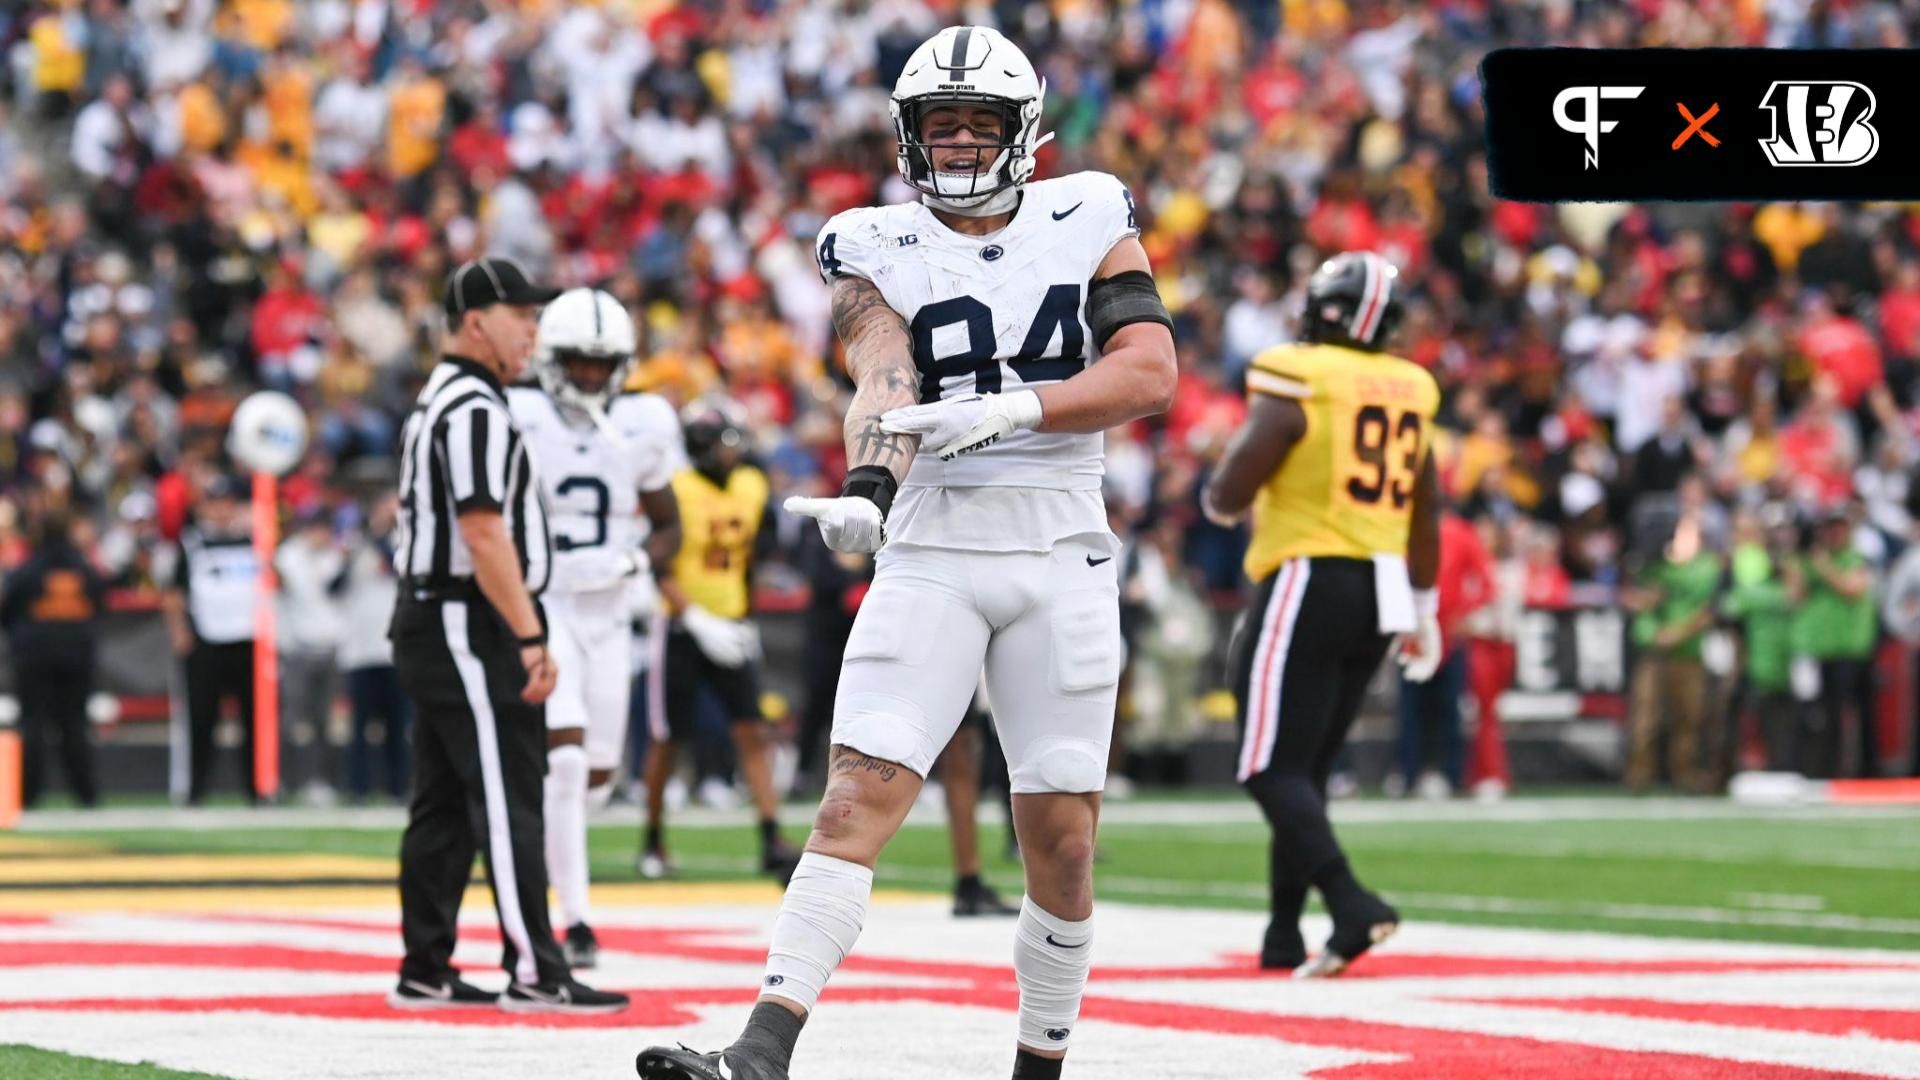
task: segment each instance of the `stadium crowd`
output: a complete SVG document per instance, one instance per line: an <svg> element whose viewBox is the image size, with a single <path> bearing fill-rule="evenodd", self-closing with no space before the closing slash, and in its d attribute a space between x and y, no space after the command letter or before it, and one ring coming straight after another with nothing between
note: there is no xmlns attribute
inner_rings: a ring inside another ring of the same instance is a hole
<svg viewBox="0 0 1920 1080"><path fill-rule="evenodd" d="M1878 769L1865 724L1842 746L1841 715L1871 716L1871 658L1883 632L1920 642L1920 547L1910 548L1920 416L1920 213L1905 205L1530 205L1493 200L1488 191L1476 64L1491 44L1907 46L1920 13L1895 3L1515 3L1504 0L1191 0L1033 3L463 0L39 0L0 14L0 563L22 562L35 523L52 510L74 513L81 546L121 588L152 589L167 580L167 551L222 465L220 435L236 401L257 385L289 391L310 410L312 453L281 490L296 529L287 588L315 588L332 547L364 552L398 427L438 343L440 285L450 267L483 252L509 255L556 283L600 285L631 306L644 332L634 388L735 403L779 495L839 490L841 412L849 399L810 245L838 209L908 197L894 170L886 95L910 49L940 24L991 21L1024 46L1049 84L1040 176L1099 168L1129 184L1180 348L1181 392L1166 417L1109 434L1108 485L1114 526L1133 543L1129 624L1148 746L1191 739L1212 633L1204 613L1239 590L1242 537L1197 512L1198 480L1245 412L1240 383L1251 354L1289 336L1307 271L1332 251L1376 249L1399 266L1410 303L1400 350L1436 373L1444 390L1443 481L1483 563L1449 625L1498 653L1518 606L1619 601L1636 612L1630 782L1653 783L1657 728L1671 725L1669 780L1702 789L1725 778L1697 749L1708 671L1744 670L1742 709L1764 719L1770 764L1827 774ZM361 631L301 621L285 646L298 673Z"/></svg>

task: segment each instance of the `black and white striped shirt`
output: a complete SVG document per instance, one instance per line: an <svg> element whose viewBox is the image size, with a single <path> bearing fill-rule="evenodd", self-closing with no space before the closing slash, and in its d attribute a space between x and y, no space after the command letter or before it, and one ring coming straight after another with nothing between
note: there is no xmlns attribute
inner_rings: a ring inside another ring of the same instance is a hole
<svg viewBox="0 0 1920 1080"><path fill-rule="evenodd" d="M404 428L400 480L402 511L395 558L396 572L405 579L424 579L440 586L472 579L472 557L457 527L458 514L473 510L499 510L519 555L522 575L530 592L538 596L548 583L551 561L547 516L527 449L514 426L501 385L493 373L468 358L448 355L432 371Z"/></svg>

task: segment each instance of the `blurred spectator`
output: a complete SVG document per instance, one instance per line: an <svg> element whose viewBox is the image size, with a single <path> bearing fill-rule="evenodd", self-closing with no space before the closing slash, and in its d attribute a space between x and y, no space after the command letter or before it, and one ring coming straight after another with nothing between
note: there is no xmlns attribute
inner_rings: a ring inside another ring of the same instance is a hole
<svg viewBox="0 0 1920 1080"><path fill-rule="evenodd" d="M387 632L397 596L398 584L393 565L393 545L398 516L397 496L384 496L371 508L364 533L352 547L347 560L345 590L340 599L344 610L344 633L337 659L345 674L352 715L352 736L348 775L349 792L356 803L365 801L374 789L372 734L375 722L380 725L385 791L394 802L405 802L411 775L410 735L412 704L401 689Z"/></svg>
<svg viewBox="0 0 1920 1080"><path fill-rule="evenodd" d="M262 569L254 551L248 508L236 479L218 474L204 484L193 520L181 534L165 607L174 653L185 662L190 739L188 747L189 805L200 805L211 790L216 732L224 703L230 700L237 705L242 750L236 762L242 786L254 803L261 801L254 766L254 639Z"/></svg>
<svg viewBox="0 0 1920 1080"><path fill-rule="evenodd" d="M1199 733L1202 666L1213 651L1215 635L1211 613L1198 586L1198 573L1186 567L1181 558L1182 529L1177 519L1164 518L1145 532L1133 549L1133 568L1124 588L1130 602L1141 608L1136 650L1132 654L1131 698L1133 722L1128 735L1129 749L1143 764L1131 780L1179 786L1187 782L1189 749Z"/></svg>
<svg viewBox="0 0 1920 1080"><path fill-rule="evenodd" d="M338 656L347 629L340 601L348 580L347 553L333 535L331 513L322 505L301 512L292 534L280 546L273 561L279 577L281 601L277 618L281 692L282 776L284 788L315 805L330 805L334 796L334 754L329 732L331 714L339 691Z"/></svg>
<svg viewBox="0 0 1920 1080"><path fill-rule="evenodd" d="M1722 571L1720 557L1704 548L1699 523L1682 517L1661 557L1653 561L1624 596L1627 607L1635 612L1632 635L1636 649L1631 688L1630 749L1626 777L1629 787L1643 792L1655 782L1657 749L1664 736L1670 783L1684 791L1701 791L1705 781L1698 758L1705 704L1706 674L1701 658L1702 642L1713 620Z"/></svg>
<svg viewBox="0 0 1920 1080"><path fill-rule="evenodd" d="M1813 743L1804 752L1808 776L1839 777L1845 769L1844 737L1851 713L1858 751L1854 775L1872 777L1880 775L1872 692L1872 659L1878 636L1878 606L1873 595L1874 577L1867 561L1853 545L1852 524L1844 511L1838 509L1825 513L1804 563L1806 598L1796 616L1793 629L1796 653L1818 663L1818 709L1813 721Z"/></svg>
<svg viewBox="0 0 1920 1080"><path fill-rule="evenodd" d="M90 809L99 802L88 701L92 694L97 623L105 605L105 584L73 541L74 523L64 512L49 509L40 519L33 555L6 577L0 601L0 628L6 632L20 713L20 732L23 743L21 805L32 809L46 789L51 742L58 740L67 784L77 801Z"/></svg>
<svg viewBox="0 0 1920 1080"><path fill-rule="evenodd" d="M1766 767L1773 770L1796 770L1801 767L1799 739L1802 727L1790 682L1795 614L1805 592L1805 578L1797 551L1797 531L1787 508L1776 505L1740 516L1730 562L1729 587L1724 603L1725 614L1739 626L1745 660L1737 699L1756 715L1766 750ZM1745 708L1735 708L1728 722L1737 726Z"/></svg>
<svg viewBox="0 0 1920 1080"><path fill-rule="evenodd" d="M1464 633L1466 621L1493 601L1496 585L1493 561L1473 524L1449 509L1441 521L1441 560L1437 582L1444 659L1432 680L1418 684L1401 677L1398 704L1398 773L1402 790L1436 797L1463 789L1462 735L1461 698L1467 683L1468 651ZM1425 773L1430 757L1437 771L1431 780Z"/></svg>

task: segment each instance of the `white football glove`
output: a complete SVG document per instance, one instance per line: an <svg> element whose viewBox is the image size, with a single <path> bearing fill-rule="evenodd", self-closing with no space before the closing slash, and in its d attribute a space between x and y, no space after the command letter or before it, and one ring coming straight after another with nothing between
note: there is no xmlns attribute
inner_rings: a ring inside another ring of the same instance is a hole
<svg viewBox="0 0 1920 1080"><path fill-rule="evenodd" d="M727 619L699 606L690 606L681 613L681 624L704 654L715 664L725 668L738 668L759 654L758 633L751 625L743 620Z"/></svg>
<svg viewBox="0 0 1920 1080"><path fill-rule="evenodd" d="M1414 597L1417 623L1414 632L1401 637L1399 661L1402 665L1404 677L1411 682L1424 683L1432 679L1443 661L1442 636L1438 618L1438 595L1435 589L1415 590Z"/></svg>
<svg viewBox="0 0 1920 1080"><path fill-rule="evenodd" d="M881 417L882 431L892 434L911 434L921 436L921 445L944 461L988 447L1014 432L1036 429L1042 421L1042 408L1037 394L1029 389L1005 394L967 394L933 403L890 410Z"/></svg>
<svg viewBox="0 0 1920 1080"><path fill-rule="evenodd" d="M859 496L847 496L827 498L793 496L782 504L786 512L815 519L819 525L823 538L831 550L847 553L870 553L878 550L884 542L885 535L882 511L872 500Z"/></svg>

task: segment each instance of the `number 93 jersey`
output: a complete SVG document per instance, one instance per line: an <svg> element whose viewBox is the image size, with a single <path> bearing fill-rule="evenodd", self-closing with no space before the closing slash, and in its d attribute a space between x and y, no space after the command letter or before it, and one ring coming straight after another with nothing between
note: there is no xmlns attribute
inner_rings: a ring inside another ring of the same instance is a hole
<svg viewBox="0 0 1920 1080"><path fill-rule="evenodd" d="M509 391L509 405L516 425L528 444L545 500L553 552L553 593L605 592L616 598L624 594L624 584L609 584L606 569L618 554L638 549L647 529L639 507L639 494L670 487L673 475L686 465L683 439L677 416L665 399L649 394L625 394L615 397L607 409L608 433L581 411L560 405L538 388L516 387Z"/></svg>
<svg viewBox="0 0 1920 1080"><path fill-rule="evenodd" d="M1098 357L1084 314L1089 282L1114 244L1138 233L1132 197L1119 179L1107 173L1085 172L1025 184L1013 221L997 233L974 237L949 230L922 202L853 209L833 217L822 229L816 249L820 272L830 282L849 275L869 279L909 325L921 404L971 392L1000 393L1069 379ZM917 456L902 487L1020 487L1097 492L1103 473L1103 435L1019 432L984 450L945 462L926 452Z"/></svg>
<svg viewBox="0 0 1920 1080"><path fill-rule="evenodd" d="M1345 557L1365 560L1377 554L1406 555L1414 489L1431 442L1432 422L1441 398L1436 382L1424 368L1398 357L1332 345L1292 344L1272 347L1254 357L1247 379L1249 395L1263 393L1296 399L1307 414L1306 431L1277 472L1263 485L1253 505L1253 534L1245 560L1246 573L1257 583L1288 561L1300 557Z"/></svg>

